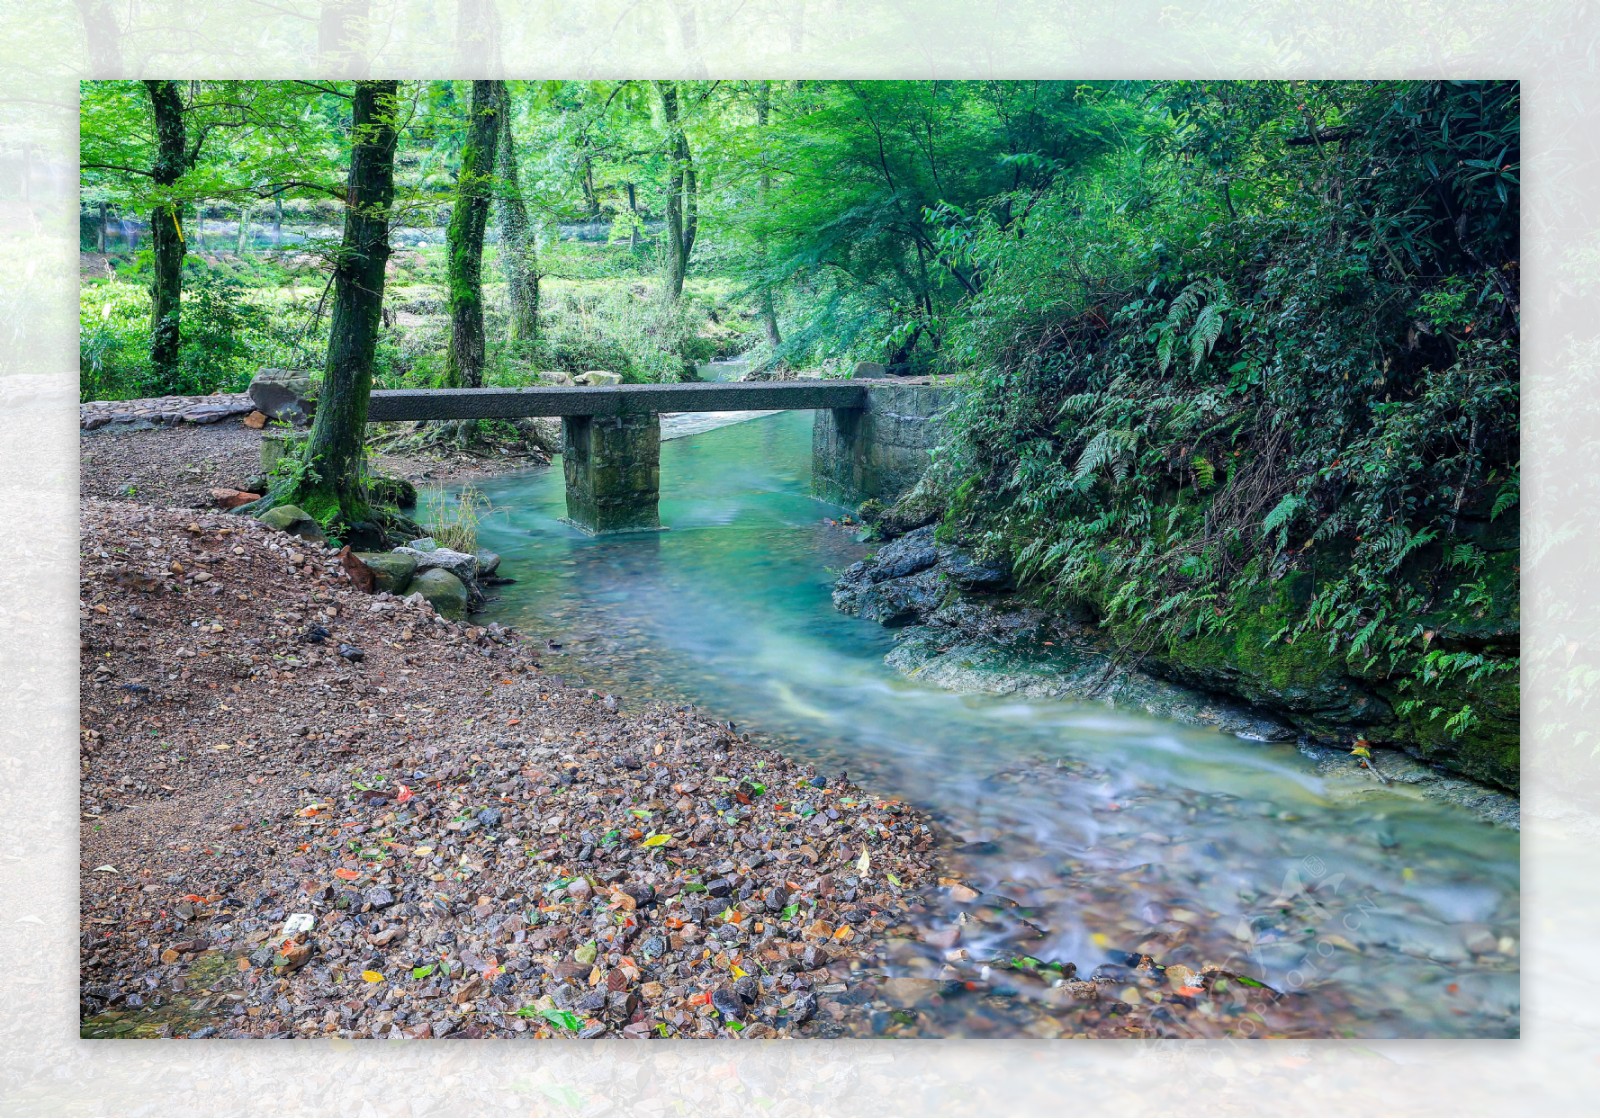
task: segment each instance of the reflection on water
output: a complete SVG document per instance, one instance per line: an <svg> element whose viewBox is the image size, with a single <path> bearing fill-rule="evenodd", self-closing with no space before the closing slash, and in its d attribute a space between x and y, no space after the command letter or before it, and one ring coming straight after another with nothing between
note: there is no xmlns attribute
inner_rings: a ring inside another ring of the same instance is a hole
<svg viewBox="0 0 1600 1119"><path fill-rule="evenodd" d="M501 589L489 615L565 643L559 671L617 690L625 703L656 697L691 700L723 717L779 737L788 752L922 807L955 837L949 863L965 882L1010 901L1012 918L968 949L1074 961L1084 974L1119 950L1148 952L1165 963L1224 963L1279 988L1325 993L1331 1032L1363 1036L1508 1036L1518 1031L1518 837L1449 806L1365 788L1359 800L1317 773L1292 745L1256 743L1086 704L960 696L910 683L883 665L889 632L831 609L833 575L868 550L826 519L842 512L809 497L810 413L787 413L666 443L662 450L662 533L593 540L561 523L565 502L558 469L506 477L481 485L496 509L479 534L519 582Z"/></svg>

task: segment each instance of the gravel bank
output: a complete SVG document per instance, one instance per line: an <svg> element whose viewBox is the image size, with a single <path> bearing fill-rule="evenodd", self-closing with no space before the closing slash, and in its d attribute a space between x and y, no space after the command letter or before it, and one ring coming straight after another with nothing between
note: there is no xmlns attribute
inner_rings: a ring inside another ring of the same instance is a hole
<svg viewBox="0 0 1600 1119"><path fill-rule="evenodd" d="M839 1029L854 958L904 924L915 890L931 882L934 834L914 812L785 761L687 708L637 711L552 677L532 644L507 630L444 623L427 606L353 592L334 559L245 519L90 500L83 504L82 623L82 1001L88 1035L407 1037L544 1035L773 1036ZM294 914L310 916L307 935L283 931Z"/></svg>

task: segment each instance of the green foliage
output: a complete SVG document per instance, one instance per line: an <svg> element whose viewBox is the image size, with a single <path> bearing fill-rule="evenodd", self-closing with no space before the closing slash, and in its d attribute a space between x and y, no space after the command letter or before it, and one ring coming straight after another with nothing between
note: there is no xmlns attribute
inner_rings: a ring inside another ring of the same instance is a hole
<svg viewBox="0 0 1600 1119"><path fill-rule="evenodd" d="M491 512L492 508L487 498L474 487L469 486L464 488L452 499L439 489L429 489L423 497L423 525L440 547L471 554L477 550L477 529L483 518Z"/></svg>
<svg viewBox="0 0 1600 1119"><path fill-rule="evenodd" d="M1232 626L1246 590L1297 568L1317 571L1315 594L1270 639L1316 641L1352 656L1354 668L1434 685L1442 674L1515 673L1515 656L1476 649L1477 663L1440 651L1422 617L1445 610L1437 629L1448 633L1485 616L1490 592L1474 582L1484 553L1463 543L1515 507L1519 479L1517 253L1518 90L1514 82L1173 82L1150 85L1132 142L1083 173L1063 174L1048 188L989 202L970 230L967 252L984 285L953 314L945 363L969 371L974 389L958 412L959 437L944 460L956 482L950 525L1014 555L1022 574L1059 598L1096 602L1113 618L1139 622L1119 632L1139 650ZM1435 716L1451 736L1470 732L1478 717L1465 702Z"/></svg>
<svg viewBox="0 0 1600 1119"><path fill-rule="evenodd" d="M80 303L80 398L115 400L167 395L190 395L243 391L256 369L263 365L305 365L305 340L293 316L286 316L236 279L199 269L185 291L183 304L184 332L177 371L170 378L157 377L151 367L148 350L150 302L143 288L120 280L84 285Z"/></svg>

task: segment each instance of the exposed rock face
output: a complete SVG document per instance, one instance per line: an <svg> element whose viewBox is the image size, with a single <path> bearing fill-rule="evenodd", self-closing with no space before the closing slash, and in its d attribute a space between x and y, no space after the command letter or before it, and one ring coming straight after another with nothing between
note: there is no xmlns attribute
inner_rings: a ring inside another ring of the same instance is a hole
<svg viewBox="0 0 1600 1119"><path fill-rule="evenodd" d="M1080 620L1049 615L1012 596L1005 566L978 560L964 549L936 544L930 526L904 534L843 573L833 593L835 608L902 630L887 662L909 676L955 690L1048 697L1092 697L1182 721L1211 725L1256 739L1296 738L1345 750L1357 735L1403 750L1429 763L1515 792L1519 783L1518 688L1515 674L1499 674L1475 683L1445 681L1402 693L1382 668L1313 640L1286 641L1281 636L1303 612L1311 594L1308 575L1298 571L1256 587L1235 610L1231 625L1149 649L1131 669L1115 651L1144 646L1138 631L1121 621L1098 622L1091 603ZM1446 619L1433 622L1437 643L1484 650L1488 656L1515 655L1516 595L1508 594L1500 615L1476 619L1469 627ZM1471 735L1452 739L1430 711L1454 711L1470 704L1477 721ZM1498 579L1496 564L1514 562L1514 551L1489 551L1488 579Z"/></svg>
<svg viewBox="0 0 1600 1119"><path fill-rule="evenodd" d="M835 607L845 613L858 615L891 627L903 626L926 618L937 610L950 588L979 592L994 592L1010 585L1010 573L1004 565L975 559L971 554L959 548L937 545L931 525L894 540L869 559L858 562L845 571L832 594Z"/></svg>
<svg viewBox="0 0 1600 1119"><path fill-rule="evenodd" d="M950 690L1034 698L1094 698L1124 708L1268 741L1294 738L1294 729L1280 720L1200 691L1119 666L1091 630L1069 619L1054 616L1001 593L1011 587L1010 573L1003 564L981 560L960 547L938 544L929 526L892 541L873 556L848 568L835 587L834 602L837 609L901 629L887 662L903 674Z"/></svg>
<svg viewBox="0 0 1600 1119"><path fill-rule="evenodd" d="M622 379L621 375L614 372L598 370L590 370L579 375L571 381L577 385L592 386L616 385L621 383Z"/></svg>

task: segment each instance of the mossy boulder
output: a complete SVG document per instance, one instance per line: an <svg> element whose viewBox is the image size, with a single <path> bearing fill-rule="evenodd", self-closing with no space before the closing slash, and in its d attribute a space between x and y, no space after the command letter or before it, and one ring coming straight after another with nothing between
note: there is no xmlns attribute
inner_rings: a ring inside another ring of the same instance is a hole
<svg viewBox="0 0 1600 1119"><path fill-rule="evenodd" d="M314 517L296 505L278 505L261 514L258 519L271 528L297 536L312 542L325 543L327 538L321 526Z"/></svg>
<svg viewBox="0 0 1600 1119"><path fill-rule="evenodd" d="M358 557L373 571L376 590L399 594L407 590L417 569L416 558L397 552L359 552Z"/></svg>
<svg viewBox="0 0 1600 1119"><path fill-rule="evenodd" d="M391 506L402 509L415 507L418 497L415 485L406 479L398 477L382 476L369 479L367 483L369 499L377 504Z"/></svg>
<svg viewBox="0 0 1600 1119"><path fill-rule="evenodd" d="M443 568L429 568L416 573L409 586L410 592L421 594L441 616L452 619L460 619L466 615L470 597L466 584Z"/></svg>

